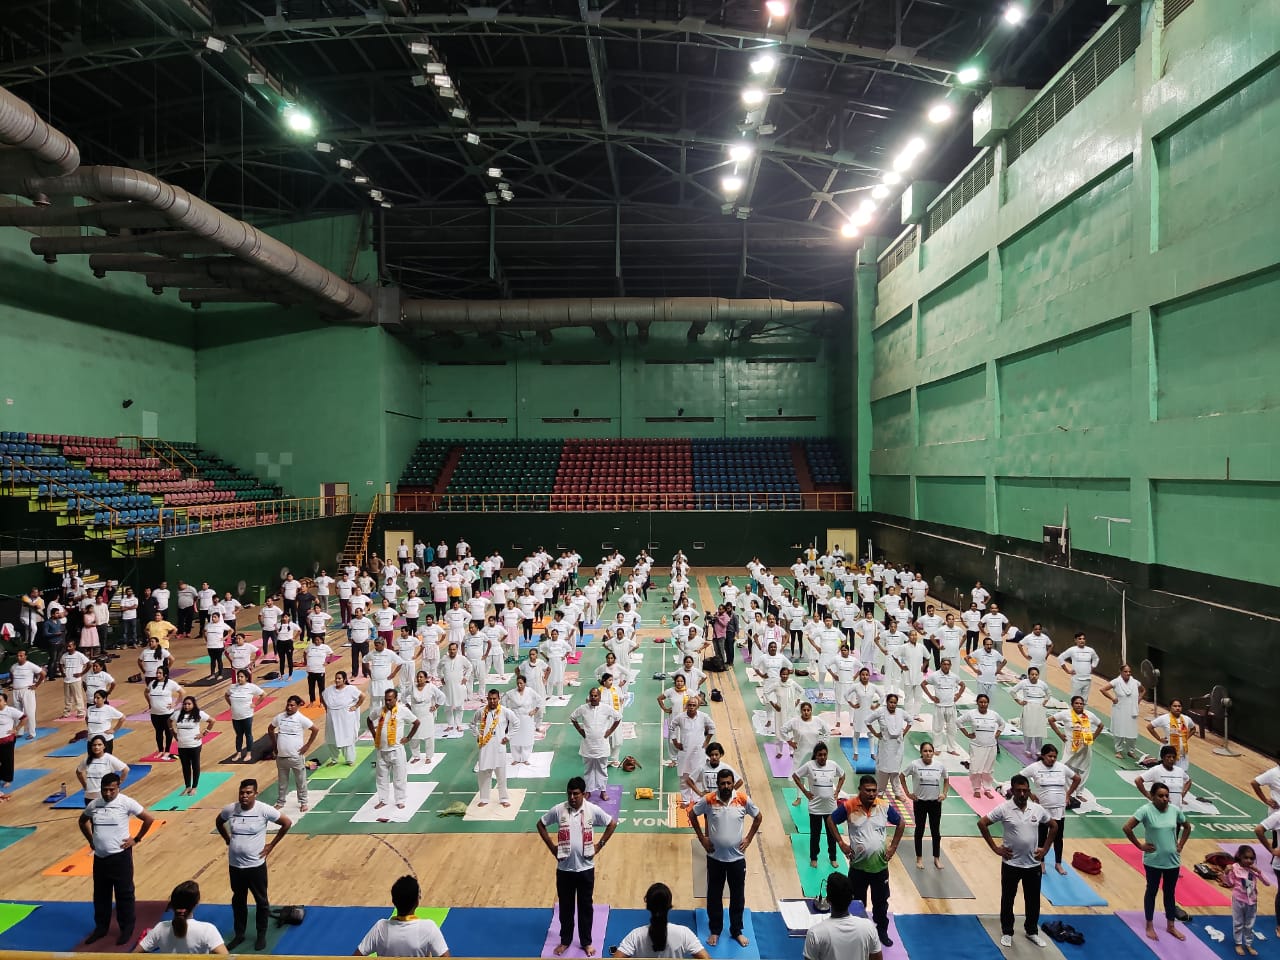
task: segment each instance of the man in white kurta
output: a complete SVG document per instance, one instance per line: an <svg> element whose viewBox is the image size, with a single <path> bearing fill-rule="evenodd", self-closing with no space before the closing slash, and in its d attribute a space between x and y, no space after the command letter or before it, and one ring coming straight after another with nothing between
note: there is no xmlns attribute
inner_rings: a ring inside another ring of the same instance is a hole
<svg viewBox="0 0 1280 960"><path fill-rule="evenodd" d="M579 752L584 764L584 778L587 788L587 795L597 791L601 800L607 800L608 776L609 740L621 722L621 714L611 706L602 703L601 689L593 686L588 694L588 702L576 708L570 715L570 721L582 739Z"/></svg>
<svg viewBox="0 0 1280 960"><path fill-rule="evenodd" d="M374 809L383 809L394 798L397 809L405 809L407 793L407 761L404 745L410 742L418 730L419 721L410 709L399 703L397 689L388 689L384 694L381 711L370 713L366 723L374 741L375 775L377 799Z"/></svg>
<svg viewBox="0 0 1280 960"><path fill-rule="evenodd" d="M548 696L563 696L566 679L566 668L568 656L572 653L574 648L567 640L562 637L559 629L553 626L548 631L548 640L544 643L542 648L550 668L550 675L547 681L548 691Z"/></svg>
<svg viewBox="0 0 1280 960"><path fill-rule="evenodd" d="M507 782L508 746L514 718L511 710L501 705L499 691L492 689L488 691L485 708L476 711L472 724L472 730L476 737L479 753L477 769L479 791L477 806L485 806L489 803L492 781L496 776L500 804L504 807L510 806Z"/></svg>
<svg viewBox="0 0 1280 960"><path fill-rule="evenodd" d="M439 667L445 704L448 712L445 733L463 730L463 711L472 669L470 662L459 654L459 645L455 642L449 642L446 657L441 659Z"/></svg>
<svg viewBox="0 0 1280 960"><path fill-rule="evenodd" d="M365 664L370 674L369 695L373 704L381 704L386 691L395 688L401 665L401 661L398 655L388 650L385 638L378 634L374 639L374 650L365 659Z"/></svg>
<svg viewBox="0 0 1280 960"><path fill-rule="evenodd" d="M669 739L675 749L683 800L687 803L698 800L698 792L688 787L687 780L696 777L705 759L705 750L715 733L715 724L710 716L699 711L697 699L690 698L686 701L684 713L673 714L669 723Z"/></svg>
<svg viewBox="0 0 1280 960"><path fill-rule="evenodd" d="M1082 696L1087 705L1090 693L1092 673L1101 660L1093 648L1087 645L1085 633L1077 633L1074 638L1074 645L1059 655L1059 663L1063 671L1071 675L1071 696Z"/></svg>

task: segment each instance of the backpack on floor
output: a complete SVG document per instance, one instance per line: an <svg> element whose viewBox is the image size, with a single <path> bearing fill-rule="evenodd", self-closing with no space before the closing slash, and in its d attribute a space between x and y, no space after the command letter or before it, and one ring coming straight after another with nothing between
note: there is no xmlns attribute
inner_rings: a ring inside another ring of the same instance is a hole
<svg viewBox="0 0 1280 960"><path fill-rule="evenodd" d="M723 693L718 689L713 688L711 691L710 698L713 702L723 702L724 698Z"/></svg>
<svg viewBox="0 0 1280 960"><path fill-rule="evenodd" d="M724 659L719 656L713 656L704 660L703 667L706 672L714 672L719 673L726 671L726 665Z"/></svg>
<svg viewBox="0 0 1280 960"><path fill-rule="evenodd" d="M300 925L305 920L306 908L301 905L290 905L276 908L271 911L271 916L276 919L278 928L287 925Z"/></svg>
<svg viewBox="0 0 1280 960"><path fill-rule="evenodd" d="M1099 859L1079 851L1073 853L1071 866L1081 873L1095 876L1102 874L1102 865Z"/></svg>

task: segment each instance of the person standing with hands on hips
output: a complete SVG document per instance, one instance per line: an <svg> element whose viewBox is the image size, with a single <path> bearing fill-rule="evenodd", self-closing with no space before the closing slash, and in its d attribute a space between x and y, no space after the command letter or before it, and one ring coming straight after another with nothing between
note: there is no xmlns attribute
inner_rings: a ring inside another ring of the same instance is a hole
<svg viewBox="0 0 1280 960"><path fill-rule="evenodd" d="M1013 907L1019 884L1023 890L1025 919L1024 928L1027 938L1038 947L1044 948L1049 945L1039 931L1042 868L1043 860L1056 832L1057 823L1040 804L1030 801L1030 780L1022 774L1015 774L1010 781L1012 797L978 820L979 830L992 851L1001 857L1001 947L1011 947L1014 924ZM998 845L991 836L990 827L997 822L1003 825L1002 842Z"/></svg>
<svg viewBox="0 0 1280 960"><path fill-rule="evenodd" d="M592 943L593 898L595 879L595 858L604 848L616 829L617 821L604 809L587 801L585 779L576 776L567 781L567 800L555 806L538 820L537 829L542 840L557 861L556 886L559 905L560 941L553 951L555 956L562 956L573 942L576 904L579 942L587 956L595 956L595 949ZM602 826L606 828L599 840L595 840L595 829ZM547 827L557 826L556 839L551 838Z"/></svg>
<svg viewBox="0 0 1280 960"><path fill-rule="evenodd" d="M1143 806L1123 825L1123 832L1130 842L1143 852L1143 863L1147 881L1144 902L1147 938L1154 941L1159 939L1153 923L1156 892L1163 884L1163 900L1167 932L1182 942L1187 937L1176 928L1176 888L1181 866L1181 854L1192 828L1183 810L1171 804L1168 785L1157 783L1150 790L1151 801ZM1134 832L1139 823L1145 827L1145 841L1138 841Z"/></svg>
<svg viewBox="0 0 1280 960"><path fill-rule="evenodd" d="M888 865L895 855L905 830L905 823L896 808L878 794L877 777L864 775L859 779L858 797L839 800L835 810L828 819L828 829L835 832L841 849L850 861L849 877L853 887L853 898L865 904L869 890L872 902L872 916L881 942L885 947L894 945L888 930L888 913L890 890ZM849 841L839 836L839 825L846 822L848 826ZM893 839L885 841L889 825L894 827Z"/></svg>
<svg viewBox="0 0 1280 960"><path fill-rule="evenodd" d="M690 823L700 843L707 852L707 903L709 935L707 940L708 946L716 946L723 929L723 910L722 891L727 879L730 893L730 936L742 947L748 946L750 942L743 932L745 903L746 852L760 827L762 816L757 806L744 792L734 793L735 773L725 768L717 774L716 790L696 802L690 811ZM752 818L752 825L744 838L743 823L748 816ZM704 832L699 817L705 817L706 827Z"/></svg>
<svg viewBox="0 0 1280 960"><path fill-rule="evenodd" d="M248 916L247 899L251 892L255 901L256 925L257 933L253 949L260 952L266 949L266 934L270 919L267 858L292 827L292 820L280 811L257 800L258 786L256 779L245 779L239 784L238 801L225 807L215 818L215 827L227 845L234 929L232 938L227 945L232 950L244 942ZM274 822L280 827L270 842L266 842L267 826Z"/></svg>

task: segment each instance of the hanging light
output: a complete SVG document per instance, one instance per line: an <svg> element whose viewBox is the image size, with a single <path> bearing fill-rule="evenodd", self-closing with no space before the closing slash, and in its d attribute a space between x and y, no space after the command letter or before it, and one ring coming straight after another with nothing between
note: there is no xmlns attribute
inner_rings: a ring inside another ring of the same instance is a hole
<svg viewBox="0 0 1280 960"><path fill-rule="evenodd" d="M283 114L286 124L290 131L300 134L307 134L314 131L314 122L312 116L306 111L290 103L284 110Z"/></svg>
<svg viewBox="0 0 1280 960"><path fill-rule="evenodd" d="M880 184L873 188L870 195L876 200L882 200L888 197L890 193L889 187L883 184Z"/></svg>
<svg viewBox="0 0 1280 960"><path fill-rule="evenodd" d="M744 184L743 178L736 175L729 175L722 178L721 182L722 188L726 194L735 194L741 190Z"/></svg>
<svg viewBox="0 0 1280 960"><path fill-rule="evenodd" d="M859 234L859 227L851 221L846 221L840 228L841 235L846 238L856 238Z"/></svg>
<svg viewBox="0 0 1280 960"><path fill-rule="evenodd" d="M765 92L761 87L751 86L743 90L741 96L743 103L749 106L755 106L764 102L766 96Z"/></svg>
<svg viewBox="0 0 1280 960"><path fill-rule="evenodd" d="M749 159L754 154L754 147L748 143L739 143L732 145L729 149L729 156L732 161L737 162L742 162Z"/></svg>
<svg viewBox="0 0 1280 960"><path fill-rule="evenodd" d="M789 11L789 6L786 0L766 0L765 7L766 11L771 19L779 19L785 17Z"/></svg>
<svg viewBox="0 0 1280 960"><path fill-rule="evenodd" d="M772 54L768 53L764 53L752 59L749 65L750 72L754 75L765 75L773 72L777 65L777 58Z"/></svg>
<svg viewBox="0 0 1280 960"><path fill-rule="evenodd" d="M1021 25L1027 19L1027 12L1025 7L1019 2L1012 2L1007 5L1003 13L1003 18L1005 22L1013 26Z"/></svg>
<svg viewBox="0 0 1280 960"><path fill-rule="evenodd" d="M939 124L944 123L952 117L954 112L951 104L945 101L940 101L932 106L929 110L927 116L929 121L935 124Z"/></svg>
<svg viewBox="0 0 1280 960"><path fill-rule="evenodd" d="M961 68L956 74L956 81L962 85L969 85L977 82L981 76L981 71L976 65L968 65Z"/></svg>

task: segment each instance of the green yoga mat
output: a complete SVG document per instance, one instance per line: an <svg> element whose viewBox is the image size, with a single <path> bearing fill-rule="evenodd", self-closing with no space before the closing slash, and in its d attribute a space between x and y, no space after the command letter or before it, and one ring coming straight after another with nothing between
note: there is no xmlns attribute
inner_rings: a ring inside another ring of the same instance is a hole
<svg viewBox="0 0 1280 960"><path fill-rule="evenodd" d="M415 915L420 919L428 919L434 922L438 927L442 927L449 912L449 908L418 907L415 911ZM395 911L388 915L393 916Z"/></svg>
<svg viewBox="0 0 1280 960"><path fill-rule="evenodd" d="M356 760L354 765L348 766L341 762L330 766L323 764L308 774L308 781L340 781L346 779L364 765L373 751L373 747L363 747L357 746L355 752Z"/></svg>
<svg viewBox="0 0 1280 960"><path fill-rule="evenodd" d="M37 905L17 903L0 903L0 934L4 933L26 918L37 909Z"/></svg>
<svg viewBox="0 0 1280 960"><path fill-rule="evenodd" d="M0 850L3 850L16 843L28 836L36 830L35 826L27 827L20 827L0 826Z"/></svg>
<svg viewBox="0 0 1280 960"><path fill-rule="evenodd" d="M233 773L201 773L200 783L194 795L186 796L181 795L183 788L179 788L152 805L152 809L158 811L187 811L232 779Z"/></svg>
<svg viewBox="0 0 1280 960"><path fill-rule="evenodd" d="M847 872L847 862L842 853L837 849L837 861L842 866L833 869L826 859L825 839L821 848L817 869L809 866L809 838L807 833L791 835L791 844L804 895L808 897L817 896L826 877L834 872Z"/></svg>

